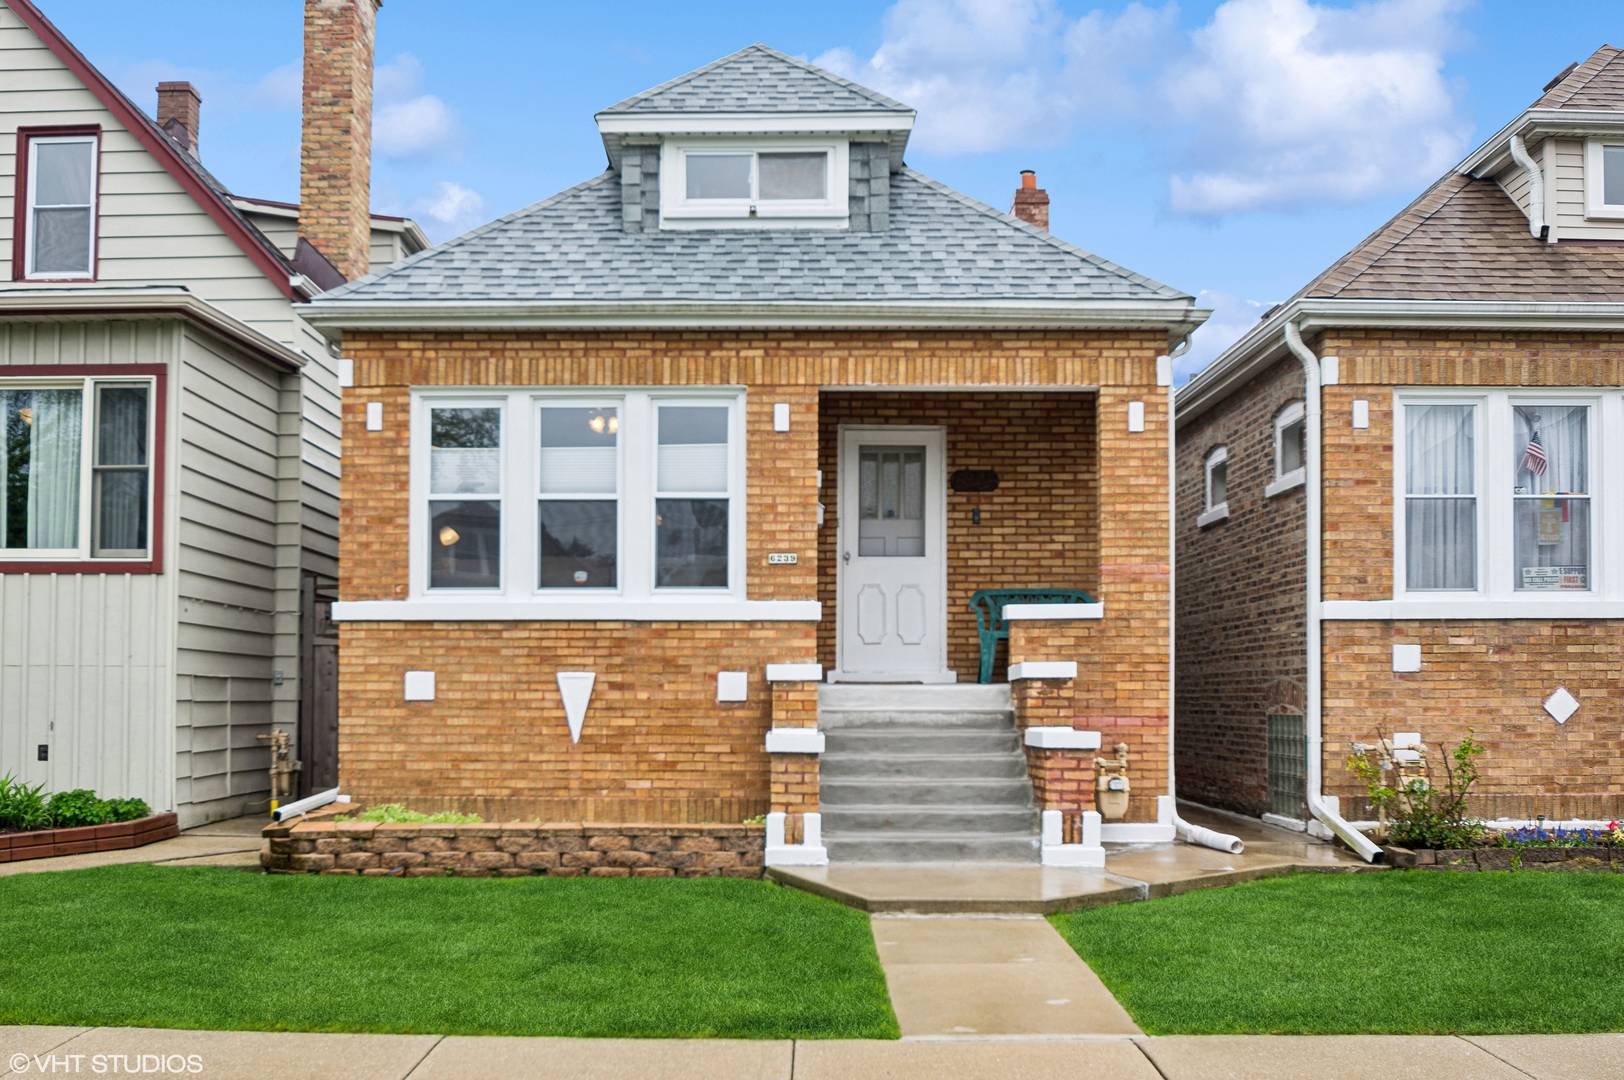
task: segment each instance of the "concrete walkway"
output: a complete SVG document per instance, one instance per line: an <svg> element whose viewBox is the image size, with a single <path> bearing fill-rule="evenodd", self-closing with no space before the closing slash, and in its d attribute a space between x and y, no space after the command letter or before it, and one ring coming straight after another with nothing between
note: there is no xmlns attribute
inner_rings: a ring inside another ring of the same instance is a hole
<svg viewBox="0 0 1624 1080"><path fill-rule="evenodd" d="M15 874L81 869L114 864L150 863L175 866L204 865L257 869L262 842L260 831L268 821L267 817L255 815L213 823L187 830L177 837L133 849L89 853L0 864L0 876Z"/></svg>
<svg viewBox="0 0 1624 1080"><path fill-rule="evenodd" d="M1018 1035L1138 1035L1141 1030L1082 959L1042 916L936 916L874 915L871 924L890 996L903 1036Z"/></svg>
<svg viewBox="0 0 1624 1080"><path fill-rule="evenodd" d="M654 1040L409 1036L96 1028L0 1027L0 1077L91 1075L174 1074L226 1080L556 1080L820 1080L1076 1080L1266 1080L1299 1077L1332 1080L1624 1080L1624 1035L1450 1037L1446 1036L1243 1036L855 1041Z"/></svg>

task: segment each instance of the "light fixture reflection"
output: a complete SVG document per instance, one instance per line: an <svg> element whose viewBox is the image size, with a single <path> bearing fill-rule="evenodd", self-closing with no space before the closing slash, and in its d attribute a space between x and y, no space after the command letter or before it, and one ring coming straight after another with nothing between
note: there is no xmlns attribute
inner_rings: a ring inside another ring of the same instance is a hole
<svg viewBox="0 0 1624 1080"><path fill-rule="evenodd" d="M33 422L32 407L23 407L18 409L18 415L25 425L31 426Z"/></svg>
<svg viewBox="0 0 1624 1080"><path fill-rule="evenodd" d="M618 432L618 416L613 414L606 417L600 412L591 417L588 422L589 428L595 433L601 435L606 431L612 435Z"/></svg>
<svg viewBox="0 0 1624 1080"><path fill-rule="evenodd" d="M461 536L453 527L447 526L441 529L438 534L439 542L444 546L448 547L457 543Z"/></svg>

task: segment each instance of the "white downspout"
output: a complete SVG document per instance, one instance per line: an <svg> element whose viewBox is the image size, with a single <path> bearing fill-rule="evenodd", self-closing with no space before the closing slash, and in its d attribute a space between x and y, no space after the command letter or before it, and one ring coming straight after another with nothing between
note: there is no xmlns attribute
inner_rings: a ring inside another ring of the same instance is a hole
<svg viewBox="0 0 1624 1080"><path fill-rule="evenodd" d="M1545 188L1542 170L1527 151L1522 135L1514 134L1510 140L1510 152L1517 165L1526 171L1529 179L1529 228L1531 235L1540 240L1549 240L1549 228L1545 220Z"/></svg>
<svg viewBox="0 0 1624 1080"><path fill-rule="evenodd" d="M1297 323L1287 320L1284 325L1285 342L1300 361L1305 375L1305 415L1307 444L1306 497L1306 605L1305 616L1306 644L1306 800L1310 813L1368 862L1374 862L1381 849L1333 810L1323 799L1322 671L1321 621L1322 495L1322 386L1319 360L1303 341Z"/></svg>
<svg viewBox="0 0 1624 1080"><path fill-rule="evenodd" d="M1172 614L1176 581L1176 439L1174 419L1175 393L1171 371L1171 362L1189 350L1191 340L1189 336L1166 357L1168 397L1167 410L1168 434L1169 524L1169 659L1168 692L1168 792L1174 809L1172 820L1178 835L1187 842L1234 854L1242 853L1245 845L1238 837L1218 832L1187 822L1177 814L1174 715L1174 698L1176 667L1176 645L1175 624Z"/></svg>

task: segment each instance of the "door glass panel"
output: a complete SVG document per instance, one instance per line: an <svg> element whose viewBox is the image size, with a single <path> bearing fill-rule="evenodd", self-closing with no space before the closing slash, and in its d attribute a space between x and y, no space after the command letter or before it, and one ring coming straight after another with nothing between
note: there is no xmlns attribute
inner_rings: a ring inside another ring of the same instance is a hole
<svg viewBox="0 0 1624 1080"><path fill-rule="evenodd" d="M921 557L925 556L924 517L925 485L925 448L921 446L861 446L859 450L859 488L858 555L878 557Z"/></svg>

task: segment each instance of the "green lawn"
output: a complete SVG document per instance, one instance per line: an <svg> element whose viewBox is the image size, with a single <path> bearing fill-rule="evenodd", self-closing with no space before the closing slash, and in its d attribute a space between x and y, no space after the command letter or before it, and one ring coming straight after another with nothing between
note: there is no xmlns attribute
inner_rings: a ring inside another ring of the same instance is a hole
<svg viewBox="0 0 1624 1080"><path fill-rule="evenodd" d="M1053 917L1054 924L1149 1033L1432 1033L1624 1031L1624 874L1391 872L1353 875L1306 874Z"/></svg>
<svg viewBox="0 0 1624 1080"><path fill-rule="evenodd" d="M0 1024L126 1025L223 1029L605 1036L791 1038L894 1038L899 1035L866 916L827 900L758 881L719 879L406 879L252 875L231 869L130 866L0 877Z"/></svg>

